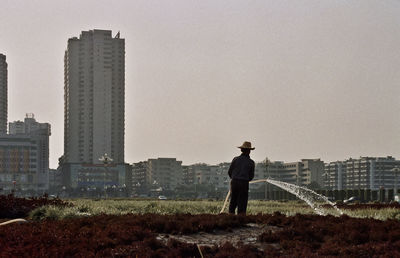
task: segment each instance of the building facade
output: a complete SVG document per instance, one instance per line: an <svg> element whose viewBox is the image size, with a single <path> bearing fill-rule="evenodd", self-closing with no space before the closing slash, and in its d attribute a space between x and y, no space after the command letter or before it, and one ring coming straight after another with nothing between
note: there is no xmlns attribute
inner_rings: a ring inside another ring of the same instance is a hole
<svg viewBox="0 0 400 258"><path fill-rule="evenodd" d="M63 174L63 185L70 189L85 188L83 184L88 184L87 188L99 188L101 184L107 185L111 182L113 186L130 188L131 179L127 178L130 173L130 166L124 163L124 140L125 130L124 126L125 100L125 40L120 38L120 33L113 37L110 30L91 30L81 32L80 38L74 37L69 39L64 58L64 154L60 159L60 168ZM100 159L106 155L110 158L110 173L106 173L106 177L99 176L103 173L103 161ZM122 174L127 177L121 181ZM128 181L129 187L125 186ZM84 177L88 173L93 173ZM99 180L103 180L102 184Z"/></svg>
<svg viewBox="0 0 400 258"><path fill-rule="evenodd" d="M182 183L185 185L193 185L195 181L195 176L194 172L191 168L191 166L187 165L182 165Z"/></svg>
<svg viewBox="0 0 400 258"><path fill-rule="evenodd" d="M51 195L59 195L63 185L62 184L62 174L60 170L56 169L49 169L49 189L48 193Z"/></svg>
<svg viewBox="0 0 400 258"><path fill-rule="evenodd" d="M175 188L183 183L183 178L182 161L179 161L174 158L158 158L156 159L148 159L147 164L146 181L150 189L157 189L161 187L162 190L175 190Z"/></svg>
<svg viewBox="0 0 400 258"><path fill-rule="evenodd" d="M255 175L253 180L269 178L298 185L318 188L323 186L324 162L319 159L303 159L300 161L287 163L279 161L272 161L255 162ZM192 185L194 189L199 189L211 193L216 191L218 192L217 197L225 196L230 186L230 179L228 175L228 171L230 166L230 162L226 162L216 165L210 165L202 163L190 165L184 167L184 185ZM257 193L252 196L258 196L264 198L268 197L267 191L275 191L279 189L271 185L262 182L249 185L250 194ZM205 188L199 186L205 186Z"/></svg>
<svg viewBox="0 0 400 258"><path fill-rule="evenodd" d="M148 163L147 161L141 161L143 162L138 162L133 164L132 167L132 181L131 186L132 184L132 190L133 194L138 195L146 195L148 190L147 184L148 185L147 179Z"/></svg>
<svg viewBox="0 0 400 258"><path fill-rule="evenodd" d="M386 157L361 157L357 159L350 158L344 161L338 161L327 163L325 166L325 185L327 189L338 190L345 190L349 189L351 190L364 189L377 190L381 188L392 189L400 187L400 176L397 171L400 167L400 161L390 156Z"/></svg>
<svg viewBox="0 0 400 258"><path fill-rule="evenodd" d="M6 56L2 54L0 54L0 135L2 134L6 134L7 132L7 128L8 106L8 85L7 87L8 79L8 72L7 67Z"/></svg>
<svg viewBox="0 0 400 258"><path fill-rule="evenodd" d="M325 171L324 176L323 176L325 189L330 190L344 190L344 184L343 180L345 171L345 165L343 161L337 161L333 162L330 162L325 164Z"/></svg>
<svg viewBox="0 0 400 258"><path fill-rule="evenodd" d="M0 138L0 187L4 190L29 191L39 193L45 192L49 187L49 137L51 134L51 128L49 123L39 123L34 119L33 115L27 115L24 121L17 121L10 124L10 135L2 135ZM14 131L15 125L25 129Z"/></svg>
<svg viewBox="0 0 400 258"><path fill-rule="evenodd" d="M69 168L68 169L69 173L63 173L63 183L67 183L62 186L74 189L83 189L87 190L94 189L102 189L116 187L128 187L127 183L130 181L127 173L131 172L130 171L129 165L125 164L74 164L68 163Z"/></svg>
<svg viewBox="0 0 400 258"><path fill-rule="evenodd" d="M267 161L256 163L255 174L255 179L262 179L269 178L285 182L302 186L308 186L312 184L323 186L324 162L319 159L302 159L301 161L295 162L291 162L287 163L280 161Z"/></svg>
<svg viewBox="0 0 400 258"><path fill-rule="evenodd" d="M200 163L182 166L182 162L178 161L174 158L158 158L136 163L133 164L132 183L135 194L142 195L157 196L157 193L161 194L167 191L169 196L177 196L183 198L224 198L230 187L230 179L228 173L231 162L226 162L215 165ZM323 185L322 175L324 174L324 162L319 159L303 159L298 162L285 163L280 161L255 162L255 175L254 180L270 178L294 184L305 186L315 186L316 188ZM261 183L250 184L250 194L255 193L254 198L267 198L267 192L279 190L275 187L261 182Z"/></svg>
<svg viewBox="0 0 400 258"><path fill-rule="evenodd" d="M91 30L82 32L79 38L69 38L64 58L64 162L77 164L100 164L99 158L106 153L118 164L124 164L124 134L125 88L125 41L119 37L119 33L113 38L109 30Z"/></svg>

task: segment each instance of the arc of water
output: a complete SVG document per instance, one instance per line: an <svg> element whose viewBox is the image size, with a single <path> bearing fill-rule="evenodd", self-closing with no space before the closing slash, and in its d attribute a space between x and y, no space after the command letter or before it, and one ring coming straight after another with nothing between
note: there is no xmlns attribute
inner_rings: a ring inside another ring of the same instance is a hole
<svg viewBox="0 0 400 258"><path fill-rule="evenodd" d="M306 202L309 206L315 210L317 214L321 215L325 215L325 214L324 210L320 207L317 201L321 201L327 203L333 207L341 216L344 213L338 208L337 208L335 204L328 200L326 196L319 194L312 190L305 187L292 184L284 182L271 179L266 179L266 182L270 183L283 189L295 195L300 199Z"/></svg>
<svg viewBox="0 0 400 258"><path fill-rule="evenodd" d="M295 195L300 199L306 202L317 214L321 215L325 215L324 211L317 203L312 201L322 201L330 205L341 215L344 213L338 208L337 208L335 204L328 200L328 198L322 195L318 194L312 190L308 189L308 188L280 181L271 179L260 179L249 182L250 184L263 182L272 184L286 191ZM223 213L227 205L228 200L231 193L229 189L222 208L220 213Z"/></svg>

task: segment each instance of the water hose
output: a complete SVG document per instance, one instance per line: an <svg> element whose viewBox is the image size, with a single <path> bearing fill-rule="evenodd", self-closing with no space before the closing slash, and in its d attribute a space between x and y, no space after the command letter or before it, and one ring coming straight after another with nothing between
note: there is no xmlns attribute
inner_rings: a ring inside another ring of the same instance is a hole
<svg viewBox="0 0 400 258"><path fill-rule="evenodd" d="M225 209L229 198L231 193L230 189L227 194L222 208L220 212L221 215L223 213Z"/></svg>
<svg viewBox="0 0 400 258"><path fill-rule="evenodd" d="M0 226L3 226L8 224L20 222L24 223L27 222L25 219L17 218L19 219L15 219L7 221L6 222L0 223Z"/></svg>

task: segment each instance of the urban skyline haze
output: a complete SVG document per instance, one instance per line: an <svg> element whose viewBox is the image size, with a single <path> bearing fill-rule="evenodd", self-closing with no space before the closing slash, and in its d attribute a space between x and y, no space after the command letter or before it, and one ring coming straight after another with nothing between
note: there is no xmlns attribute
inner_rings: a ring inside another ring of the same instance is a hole
<svg viewBox="0 0 400 258"><path fill-rule="evenodd" d="M189 1L185 0L163 1L107 1L103 0L71 1L20 1L2 0L0 11L0 53L6 55L8 67L8 122L19 120L27 113L34 113L37 120L51 123L52 133L50 140L50 168L57 167L58 159L63 153L63 112L64 72L63 59L68 39L88 30L98 29L119 31L126 44L125 89L125 161L130 163L160 157L174 157L186 164L201 162L212 164L229 161L240 152L236 147L246 140L251 141L256 148L251 155L254 160L261 161L267 156L272 160L295 161L305 158L320 158L325 161L343 160L349 157L390 155L400 158L400 72L400 1L320 1L316 0L284 1Z"/></svg>

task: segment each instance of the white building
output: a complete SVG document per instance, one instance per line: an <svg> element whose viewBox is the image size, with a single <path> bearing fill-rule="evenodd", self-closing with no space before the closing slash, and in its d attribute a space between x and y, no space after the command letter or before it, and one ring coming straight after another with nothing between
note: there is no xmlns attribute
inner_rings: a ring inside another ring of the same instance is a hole
<svg viewBox="0 0 400 258"><path fill-rule="evenodd" d="M7 69L6 56L2 54L0 54L0 135L2 134L6 134L7 132L7 104L8 100L7 99L8 94L7 91L8 91L7 86L7 75L8 77Z"/></svg>
<svg viewBox="0 0 400 258"><path fill-rule="evenodd" d="M119 33L113 38L110 30L91 30L82 32L79 38L69 38L64 58L64 155L63 159L64 163L93 164L100 164L99 158L106 153L113 159L115 164L124 164L124 134L125 86L125 40L119 37Z"/></svg>

